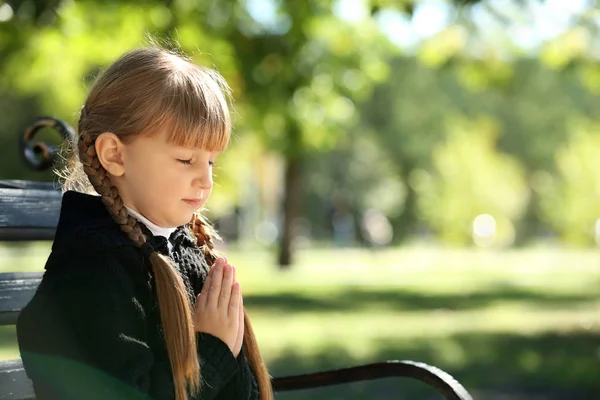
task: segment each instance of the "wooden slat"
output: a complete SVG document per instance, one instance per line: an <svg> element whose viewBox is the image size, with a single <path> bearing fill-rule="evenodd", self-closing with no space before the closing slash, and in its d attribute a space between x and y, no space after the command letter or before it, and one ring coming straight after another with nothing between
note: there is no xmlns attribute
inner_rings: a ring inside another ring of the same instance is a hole
<svg viewBox="0 0 600 400"><path fill-rule="evenodd" d="M43 189L39 189L7 188L0 188L0 241L48 240L53 239L59 215L62 195L60 190L52 189Z"/></svg>
<svg viewBox="0 0 600 400"><path fill-rule="evenodd" d="M31 272L27 273L0 273L0 326L5 325L12 325L16 324L18 314L23 307L27 304L34 294L36 289L40 282L43 274L42 272Z"/></svg>
<svg viewBox="0 0 600 400"><path fill-rule="evenodd" d="M8 361L0 361L0 400L27 400L34 399L35 397L32 385L23 368L21 360L10 360Z"/></svg>
<svg viewBox="0 0 600 400"><path fill-rule="evenodd" d="M21 180L0 180L0 188L25 189L50 190L60 190L56 183L48 182L33 181Z"/></svg>

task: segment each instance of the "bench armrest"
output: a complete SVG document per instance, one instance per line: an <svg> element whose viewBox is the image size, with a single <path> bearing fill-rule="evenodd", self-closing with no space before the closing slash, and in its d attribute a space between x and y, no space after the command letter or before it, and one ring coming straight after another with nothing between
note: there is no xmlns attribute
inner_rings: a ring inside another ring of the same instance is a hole
<svg viewBox="0 0 600 400"><path fill-rule="evenodd" d="M273 378L272 383L274 391L288 391L314 388L367 380L391 377L407 377L419 380L434 388L448 400L472 400L471 396L463 386L449 374L438 368L423 363L411 361L389 361L327 371L294 376L280 377Z"/></svg>

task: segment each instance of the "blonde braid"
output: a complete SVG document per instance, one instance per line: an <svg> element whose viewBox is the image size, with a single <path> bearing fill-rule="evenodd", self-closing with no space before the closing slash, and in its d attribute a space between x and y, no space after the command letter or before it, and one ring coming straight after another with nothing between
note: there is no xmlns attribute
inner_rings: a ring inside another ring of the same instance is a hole
<svg viewBox="0 0 600 400"><path fill-rule="evenodd" d="M214 264L219 255L215 245L215 239L219 240L220 238L214 228L210 225L209 221L202 216L199 212L196 212L193 217L191 223L191 229L196 239L196 245L202 249L208 265Z"/></svg>
<svg viewBox="0 0 600 400"><path fill-rule="evenodd" d="M154 250L148 243L137 220L130 216L116 187L112 185L111 181L97 156L95 148L95 140L80 131L80 137L78 147L80 160L83 165L84 170L94 188L98 193L112 218L133 243L137 247L148 253L155 277L155 282L164 334L173 374L176 396L176 400L187 400L187 384L193 394L199 392L201 379L200 374L200 369L197 356L196 339L191 308L184 283L176 269L171 267L169 261ZM80 128L87 113L83 113L79 123Z"/></svg>

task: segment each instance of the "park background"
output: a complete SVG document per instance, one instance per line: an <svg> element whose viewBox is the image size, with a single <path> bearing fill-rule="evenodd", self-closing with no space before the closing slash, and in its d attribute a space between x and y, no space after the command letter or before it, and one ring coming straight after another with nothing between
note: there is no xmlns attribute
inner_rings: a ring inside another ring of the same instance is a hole
<svg viewBox="0 0 600 400"><path fill-rule="evenodd" d="M75 127L87 90L98 73L123 52L156 38L168 47L176 43L199 64L216 68L229 82L235 102L235 136L228 150L217 159L216 185L206 210L226 241L220 246L238 268L246 304L271 373L278 376L393 359L411 359L435 365L451 373L478 399L600 399L600 267L597 247L600 241L600 11L595 0L164 0L96 2L0 0L0 179L57 180L51 173L28 170L18 151L19 136L38 115L57 116ZM277 396L283 399L436 399L432 391L401 378ZM49 243L1 244L0 271L41 271L49 251ZM16 358L14 327L0 328L0 359ZM55 133L43 131L39 138L59 143Z"/></svg>

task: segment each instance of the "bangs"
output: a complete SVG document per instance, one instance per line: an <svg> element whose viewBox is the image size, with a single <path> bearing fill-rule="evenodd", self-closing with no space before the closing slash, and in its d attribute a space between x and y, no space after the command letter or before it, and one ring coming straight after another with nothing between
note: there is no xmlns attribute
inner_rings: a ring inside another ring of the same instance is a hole
<svg viewBox="0 0 600 400"><path fill-rule="evenodd" d="M157 112L152 119L158 123L152 130L167 129L167 138L168 142L177 146L193 148L201 148L211 152L223 152L228 145L231 134L231 119L228 102L230 94L228 86L220 75L204 69L195 65L187 65L179 64L177 69L168 78L157 99Z"/></svg>

